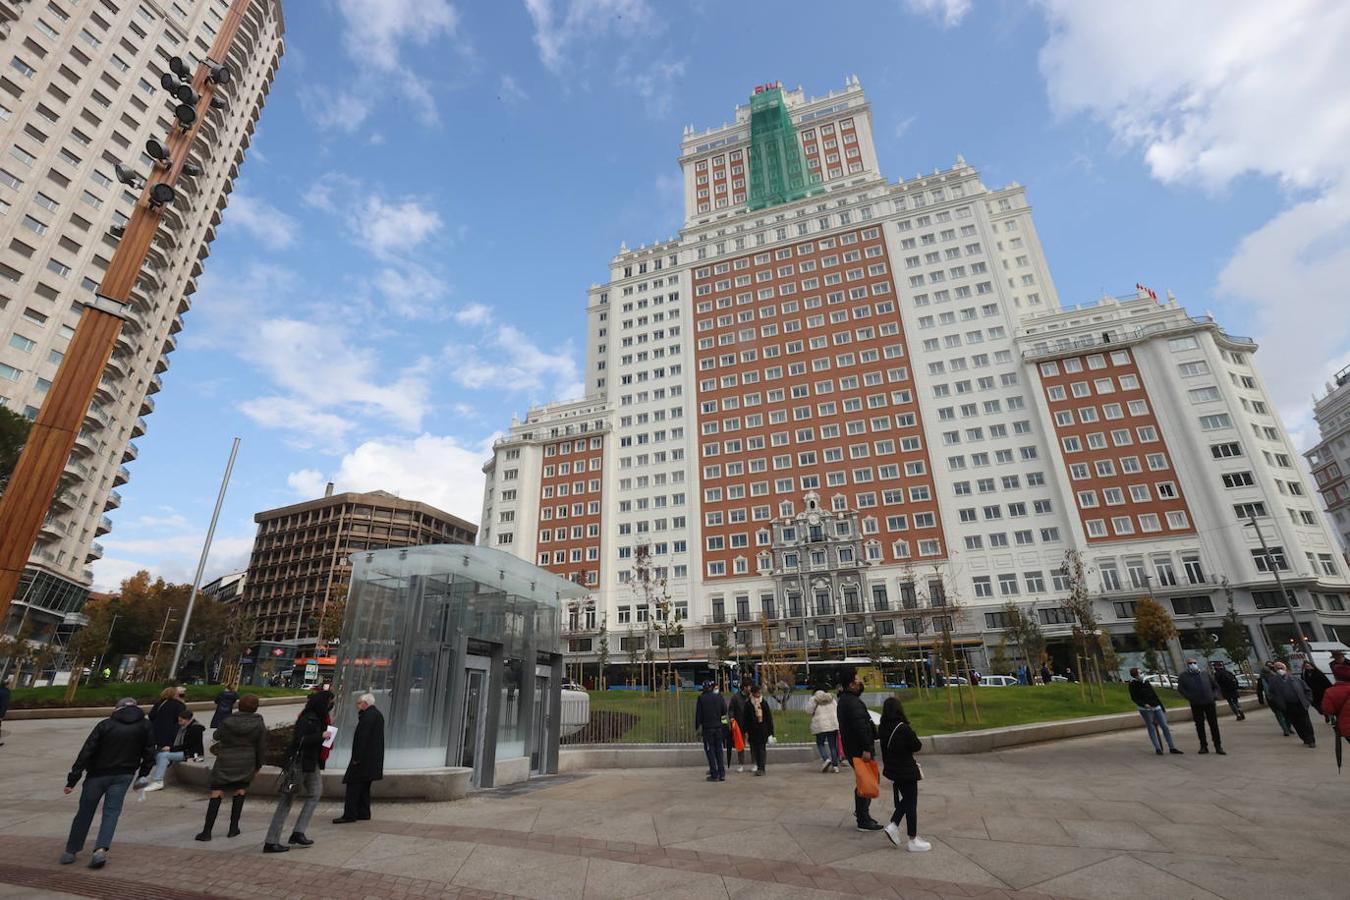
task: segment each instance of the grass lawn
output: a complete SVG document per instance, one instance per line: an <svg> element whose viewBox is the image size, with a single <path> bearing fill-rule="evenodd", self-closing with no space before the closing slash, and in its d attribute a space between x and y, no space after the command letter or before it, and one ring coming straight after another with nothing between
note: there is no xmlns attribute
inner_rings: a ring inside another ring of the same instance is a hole
<svg viewBox="0 0 1350 900"><path fill-rule="evenodd" d="M1106 703L1082 700L1079 685L1058 683L1049 686L992 688L976 688L981 720L976 721L971 705L971 688L962 688L967 713L963 722L955 687L950 690L955 714L948 713L948 689L927 690L921 699L915 690L897 691L915 728L920 736L1135 711L1125 684L1106 684ZM591 725L569 739L569 743L613 742L630 743L694 741L693 721L696 692L683 692L678 695L650 695L621 691L590 692ZM773 710L778 742L812 742L807 713ZM1168 706L1186 705L1184 700L1172 690L1158 689L1159 698ZM870 707L880 712L880 703Z"/></svg>
<svg viewBox="0 0 1350 900"><path fill-rule="evenodd" d="M94 687L79 685L73 702L65 703L66 685L57 686L13 689L10 708L21 709L68 707L112 707L121 697L134 696L141 704L152 703L166 686L162 683L131 683L113 682ZM222 690L222 685L186 685L187 699L191 702L211 700ZM306 693L298 689L274 687L247 687L241 688L240 693L253 693L261 697L300 695Z"/></svg>

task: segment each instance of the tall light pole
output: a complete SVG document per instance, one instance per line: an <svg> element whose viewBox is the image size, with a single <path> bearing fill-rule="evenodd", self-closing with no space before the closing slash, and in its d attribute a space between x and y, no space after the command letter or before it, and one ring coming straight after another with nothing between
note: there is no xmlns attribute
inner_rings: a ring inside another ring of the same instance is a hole
<svg viewBox="0 0 1350 900"><path fill-rule="evenodd" d="M217 86L231 80L224 62L251 0L233 0L206 58L192 74L176 56L170 65L183 84L167 73L162 81L181 102L173 112L177 123L164 144L152 141L163 154L150 177L144 180L142 195L121 234L120 241L92 302L85 305L79 322L0 501L0 623L6 619L12 599L81 428L86 413L127 315L131 294L159 225L163 208L175 200L174 184L180 174L195 172L186 161L199 127L211 108ZM140 179L119 163L118 179L134 186L141 186Z"/></svg>
<svg viewBox="0 0 1350 900"><path fill-rule="evenodd" d="M181 657L182 650L198 593L221 509L241 439L234 437L231 450L196 571L185 614L180 630L168 676L171 681L175 677Z"/></svg>
<svg viewBox="0 0 1350 900"><path fill-rule="evenodd" d="M103 662L110 644L112 634L117 620L120 616L120 613L115 613L113 617L106 637L104 646L101 651L98 661L94 670L96 674L102 671Z"/></svg>
<svg viewBox="0 0 1350 900"><path fill-rule="evenodd" d="M1279 574L1279 569L1270 551L1256 517L1252 515L1247 523L1254 529L1260 543L1267 568L1274 577L1281 601L1289 615L1294 627L1294 639L1305 658L1311 659L1311 649L1302 633L1302 629Z"/></svg>

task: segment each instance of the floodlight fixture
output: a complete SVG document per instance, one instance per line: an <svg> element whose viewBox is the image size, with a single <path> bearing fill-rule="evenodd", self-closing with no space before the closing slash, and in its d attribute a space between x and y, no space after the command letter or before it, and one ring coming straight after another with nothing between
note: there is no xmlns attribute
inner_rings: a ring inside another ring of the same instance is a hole
<svg viewBox="0 0 1350 900"><path fill-rule="evenodd" d="M176 197L176 193L173 187L166 183L161 182L154 185L150 191L150 206L153 208L158 208L172 203Z"/></svg>
<svg viewBox="0 0 1350 900"><path fill-rule="evenodd" d="M131 168L124 164L119 162L114 165L115 175L118 181L132 188L139 188L143 186L144 182Z"/></svg>
<svg viewBox="0 0 1350 900"><path fill-rule="evenodd" d="M173 91L174 96L181 102L195 106L199 97L198 93L187 83L182 83L176 87Z"/></svg>
<svg viewBox="0 0 1350 900"><path fill-rule="evenodd" d="M173 56L168 60L168 64L171 71L179 78L186 81L190 81L190 71L187 65L181 57Z"/></svg>
<svg viewBox="0 0 1350 900"><path fill-rule="evenodd" d="M228 102L222 97L217 95L211 98L210 103L211 108L217 110L224 110L228 108Z"/></svg>
<svg viewBox="0 0 1350 900"><path fill-rule="evenodd" d="M180 81L171 73L165 73L161 76L160 83L162 88L170 92L174 92Z"/></svg>
<svg viewBox="0 0 1350 900"><path fill-rule="evenodd" d="M181 103L175 107L174 113L181 127L185 132L195 121L197 116L194 107L185 103Z"/></svg>
<svg viewBox="0 0 1350 900"><path fill-rule="evenodd" d="M181 173L189 177L199 177L202 173L202 169L198 166L189 162L185 162L181 169Z"/></svg>
<svg viewBox="0 0 1350 900"><path fill-rule="evenodd" d="M170 161L170 153L166 145L157 139L151 138L146 141L145 148L147 154L155 160L160 165L168 165Z"/></svg>
<svg viewBox="0 0 1350 900"><path fill-rule="evenodd" d="M213 84L220 85L224 85L230 82L232 75L231 71L226 65L213 65L206 79Z"/></svg>

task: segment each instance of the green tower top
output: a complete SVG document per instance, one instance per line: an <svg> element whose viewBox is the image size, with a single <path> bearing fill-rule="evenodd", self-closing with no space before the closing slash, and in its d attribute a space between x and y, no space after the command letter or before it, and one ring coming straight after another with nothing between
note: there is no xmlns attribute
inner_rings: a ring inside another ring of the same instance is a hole
<svg viewBox="0 0 1350 900"><path fill-rule="evenodd" d="M757 210L800 199L815 193L823 192L819 176L811 173L808 169L784 100L780 83L759 86L751 97L751 131L749 157L750 186L748 204L749 210Z"/></svg>

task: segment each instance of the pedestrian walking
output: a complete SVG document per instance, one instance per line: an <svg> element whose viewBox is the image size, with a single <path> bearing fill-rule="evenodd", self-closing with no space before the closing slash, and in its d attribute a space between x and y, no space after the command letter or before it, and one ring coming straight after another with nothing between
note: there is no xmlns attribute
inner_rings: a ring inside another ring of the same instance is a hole
<svg viewBox="0 0 1350 900"><path fill-rule="evenodd" d="M373 782L382 779L385 748L383 715L375 705L374 694L364 693L357 699L358 721L353 733L351 756L343 780L346 787L343 815L333 820L336 825L371 819L371 787Z"/></svg>
<svg viewBox="0 0 1350 900"><path fill-rule="evenodd" d="M65 851L60 858L61 864L72 864L83 849L95 811L102 801L102 816L89 868L102 868L105 864L127 791L137 773L144 777L154 763L155 747L152 726L134 698L128 697L119 700L113 713L95 726L82 746L67 779L64 794L71 794L83 774L84 782L77 812L72 822Z"/></svg>
<svg viewBox="0 0 1350 900"><path fill-rule="evenodd" d="M730 766L733 744L737 755L737 772L743 772L745 767L746 739L746 712L748 708L752 682L747 679L742 682L737 692L730 698L728 715L731 729L731 738L727 747L727 765Z"/></svg>
<svg viewBox="0 0 1350 900"><path fill-rule="evenodd" d="M256 695L246 694L238 699L238 712L226 716L214 732L212 749L214 761L209 778L210 797L202 831L194 837L199 841L212 840L213 827L226 792L233 794L227 837L235 837L241 833L240 820L248 787L264 763L267 739L267 729L263 719L257 712L260 700Z"/></svg>
<svg viewBox="0 0 1350 900"><path fill-rule="evenodd" d="M7 682L0 681L0 735L3 735L3 724L9 708L11 700L11 691ZM0 746L4 746L4 741L0 738Z"/></svg>
<svg viewBox="0 0 1350 900"><path fill-rule="evenodd" d="M228 685L214 697L215 709L210 724L211 729L218 728L225 718L229 716L234 710L235 703L240 699L235 685Z"/></svg>
<svg viewBox="0 0 1350 900"><path fill-rule="evenodd" d="M917 836L917 816L918 782L923 778L921 768L913 756L922 749L922 743L912 728L899 697L888 697L883 705L879 730L879 737L884 768L882 773L893 784L894 812L884 830L888 838L897 848L901 846L900 823L905 822L907 839L906 848L911 852L924 852L931 849L931 844Z"/></svg>
<svg viewBox="0 0 1350 900"><path fill-rule="evenodd" d="M762 694L761 687L756 683L751 688L746 710L746 738L750 746L756 776L762 776L766 774L767 745L774 736L774 724L771 708Z"/></svg>
<svg viewBox="0 0 1350 900"><path fill-rule="evenodd" d="M1271 692L1277 675L1274 668L1275 662L1270 660L1266 665L1258 681L1258 702L1265 703L1270 708L1280 727L1284 736L1289 736L1292 731L1282 703Z"/></svg>
<svg viewBox="0 0 1350 900"><path fill-rule="evenodd" d="M1050 685L1052 682L1052 673L1047 665L1043 664L1040 670L1040 674L1043 685Z"/></svg>
<svg viewBox="0 0 1350 900"><path fill-rule="evenodd" d="M334 696L326 692L318 692L308 697L304 708L297 718L279 783L277 803L267 833L263 849L265 853L287 852L291 846L308 847L315 842L307 836L309 823L322 795L322 772L324 765L320 757L320 751L324 738L324 723ZM305 799L288 840L288 844L281 844L281 832L289 814L296 793L303 793Z"/></svg>
<svg viewBox="0 0 1350 900"><path fill-rule="evenodd" d="M1134 666L1130 671L1129 693L1145 724L1151 742L1157 755L1164 755L1163 744L1165 740L1169 754L1182 755L1182 751L1175 746L1169 727L1166 711L1153 686L1143 680L1141 670Z"/></svg>
<svg viewBox="0 0 1350 900"><path fill-rule="evenodd" d="M1268 687L1269 696L1281 704L1287 721L1308 748L1314 748L1316 744L1316 737L1309 715L1308 710L1312 703L1312 693L1306 682L1300 677L1293 676L1283 662L1276 661L1273 665L1275 676Z"/></svg>
<svg viewBox="0 0 1350 900"><path fill-rule="evenodd" d="M726 781L726 768L723 743L725 727L728 721L727 702L716 690L713 681L706 681L703 685L703 689L696 703L694 728L701 736L709 767L706 781Z"/></svg>
<svg viewBox="0 0 1350 900"><path fill-rule="evenodd" d="M821 772L839 772L839 752L838 745L839 729L837 707L834 696L823 689L817 689L807 702L807 710L811 715L811 728L822 763Z"/></svg>
<svg viewBox="0 0 1350 900"><path fill-rule="evenodd" d="M1301 676L1309 689L1312 701L1311 708L1319 712L1325 692L1333 685L1331 681L1310 659L1304 662Z"/></svg>
<svg viewBox="0 0 1350 900"><path fill-rule="evenodd" d="M1237 721L1245 721L1245 715L1239 703L1240 687L1235 675L1226 668L1223 662L1217 661L1212 663L1213 674L1222 696L1235 715Z"/></svg>
<svg viewBox="0 0 1350 900"><path fill-rule="evenodd" d="M1187 670L1177 678L1177 691L1189 702L1200 745L1199 754L1209 754L1209 748L1205 733L1205 724L1207 721L1217 755L1227 755L1222 746L1217 716L1217 702L1223 695L1211 671L1201 671L1196 659L1186 659Z"/></svg>
<svg viewBox="0 0 1350 900"><path fill-rule="evenodd" d="M856 828L861 831L877 831L885 827L870 816L870 798L858 791L857 773L863 762L872 762L875 754L876 728L866 707L861 698L864 687L854 668L844 669L841 678L842 687L837 700L837 713L840 736L844 753L855 773L854 793Z"/></svg>

